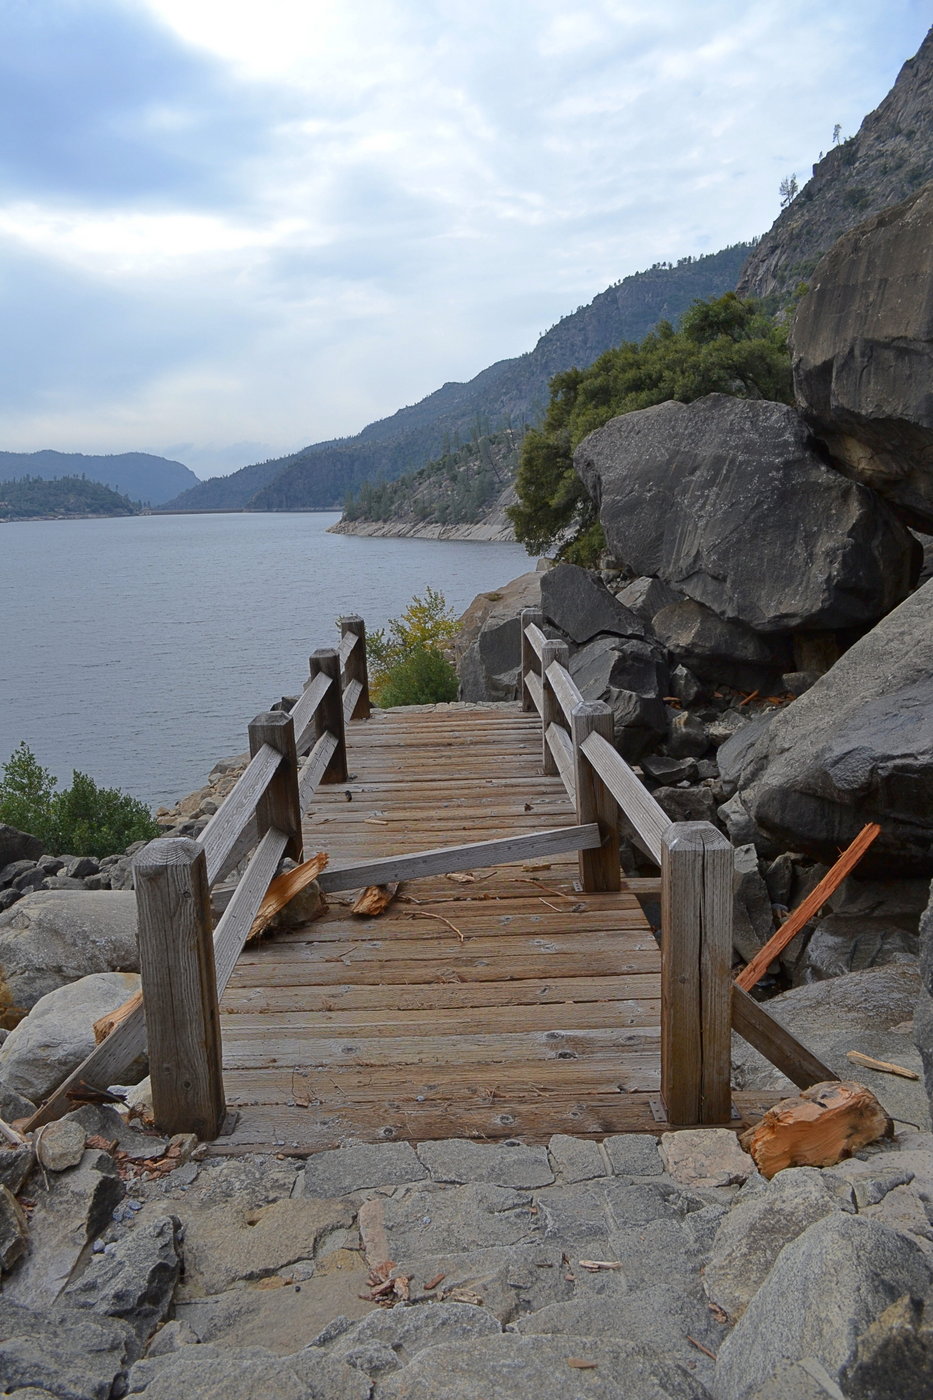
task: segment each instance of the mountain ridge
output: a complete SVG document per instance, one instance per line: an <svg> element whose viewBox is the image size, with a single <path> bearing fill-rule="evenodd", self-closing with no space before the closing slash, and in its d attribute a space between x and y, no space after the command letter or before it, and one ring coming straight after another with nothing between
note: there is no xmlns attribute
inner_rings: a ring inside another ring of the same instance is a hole
<svg viewBox="0 0 933 1400"><path fill-rule="evenodd" d="M132 499L153 505L161 505L198 480L195 474L182 463L149 453L133 452L118 454L90 454L61 452L53 449L45 449L30 453L0 451L0 483L28 477L50 480L82 476Z"/></svg>
<svg viewBox="0 0 933 1400"><path fill-rule="evenodd" d="M236 473L204 482L167 503L162 509L196 510L229 509L272 510L339 508L347 494L368 480L391 480L457 448L475 434L522 426L541 417L547 401L549 380L560 370L588 365L605 350L625 339L639 340L661 319L675 320L695 301L733 289L752 244L738 243L717 252L661 264L621 279L547 330L532 349L521 356L497 361L466 382L449 381L420 401L369 424L352 437L321 442L274 461L247 466Z"/></svg>

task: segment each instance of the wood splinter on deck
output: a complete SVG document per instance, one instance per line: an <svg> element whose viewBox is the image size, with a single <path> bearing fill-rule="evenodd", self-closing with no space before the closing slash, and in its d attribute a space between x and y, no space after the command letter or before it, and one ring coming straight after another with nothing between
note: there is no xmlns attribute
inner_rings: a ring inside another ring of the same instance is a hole
<svg viewBox="0 0 933 1400"><path fill-rule="evenodd" d="M395 898L399 889L399 881L381 885L370 885L363 890L351 907L351 914L362 917L376 917L384 913Z"/></svg>

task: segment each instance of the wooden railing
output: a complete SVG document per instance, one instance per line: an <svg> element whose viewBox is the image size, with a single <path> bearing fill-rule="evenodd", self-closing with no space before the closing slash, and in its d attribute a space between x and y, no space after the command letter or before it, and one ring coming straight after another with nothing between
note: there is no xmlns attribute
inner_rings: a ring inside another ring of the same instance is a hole
<svg viewBox="0 0 933 1400"><path fill-rule="evenodd" d="M27 1126L34 1129L68 1111L75 1097L108 1087L148 1050L154 1117L162 1132L195 1132L201 1140L217 1137L225 1115L218 1005L281 858L302 859L301 821L319 784L347 782L347 723L370 717L364 621L342 618L340 647L317 650L310 656L308 682L291 710L260 713L248 727L250 761L232 790L197 838L161 838L149 843L134 859L142 993L98 1046L35 1113ZM730 1027L737 1030L801 1087L835 1076L731 981L732 847L711 823L673 823L614 748L610 707L585 701L567 669L567 645L544 636L541 612L526 609L522 618L522 704L542 718L542 761L545 772L560 776L576 807L576 825L446 848L397 855L324 870L318 880L325 893L576 852L584 891L620 890L619 814L635 838L661 867L662 951L661 1079L666 1116L674 1124L729 1122ZM212 891L246 861L238 880L221 891L228 898L215 928L212 924Z"/></svg>
<svg viewBox="0 0 933 1400"><path fill-rule="evenodd" d="M576 806L577 822L596 822L602 838L600 848L579 852L580 883L584 891L611 891L620 889L619 816L639 846L660 866L662 983L661 1096L671 1123L729 1123L731 1112L731 1030L735 1029L801 1088L836 1076L732 981L733 849L727 837L709 822L673 823L613 746L613 717L607 704L585 701L568 670L568 645L545 636L541 610L525 609L522 614L521 702L524 711L537 711L542 720L542 762L544 772L559 775Z"/></svg>
<svg viewBox="0 0 933 1400"><path fill-rule="evenodd" d="M225 800L197 838L164 838L151 841L134 860L142 999L40 1109L29 1124L35 1128L70 1108L69 1094L80 1084L105 1087L148 1049L155 1121L167 1131L193 1131L202 1139L216 1138L225 1115L218 1006L263 898L283 856L302 859L301 820L319 783L345 782L347 776L345 723L349 717L368 718L370 711L364 625L361 617L341 618L341 647L316 650L309 660L309 679L291 710L260 713L248 727L250 762ZM214 929L212 920L211 891L249 855L248 861Z"/></svg>
<svg viewBox="0 0 933 1400"><path fill-rule="evenodd" d="M71 1108L71 1095L108 1087L148 1050L154 1118L162 1132L194 1132L201 1140L217 1137L225 1115L218 1006L262 900L283 856L302 857L301 821L319 784L347 782L346 725L371 715L363 621L359 616L341 619L341 646L314 651L309 660L310 677L292 710L262 713L248 726L250 760L239 780L197 838L164 838L151 841L134 859L142 993L107 1036L38 1110L27 1126L35 1129ZM397 855L322 871L318 884L328 892L536 859L570 851L601 852L602 836L595 817L570 826L452 847ZM216 927L212 927L212 891L249 856L248 863L233 888L216 892L229 897Z"/></svg>

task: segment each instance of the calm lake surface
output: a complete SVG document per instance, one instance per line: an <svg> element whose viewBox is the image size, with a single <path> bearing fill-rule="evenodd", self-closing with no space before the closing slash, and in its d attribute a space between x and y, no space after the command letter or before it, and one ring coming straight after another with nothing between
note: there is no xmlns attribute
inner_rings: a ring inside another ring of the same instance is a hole
<svg viewBox="0 0 933 1400"><path fill-rule="evenodd" d="M264 514L253 513L14 523L0 527L0 763L22 739L65 785L76 767L104 786L122 788L154 806L173 802L203 784L216 759L246 750L246 724L283 694L296 694L305 679L310 651L339 641L335 620L342 614L360 613L371 630L401 612L414 593L438 587L457 614L477 595L535 567L520 545L359 538L325 533L340 513Z"/></svg>

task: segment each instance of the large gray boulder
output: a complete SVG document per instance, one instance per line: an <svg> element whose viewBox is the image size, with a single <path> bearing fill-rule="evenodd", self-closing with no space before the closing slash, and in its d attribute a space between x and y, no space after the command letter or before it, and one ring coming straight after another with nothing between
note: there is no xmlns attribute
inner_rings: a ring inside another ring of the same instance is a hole
<svg viewBox="0 0 933 1400"><path fill-rule="evenodd" d="M95 973L48 993L10 1033L0 1047L0 1085L37 1103L53 1091L94 1048L93 1022L115 1010L139 990L141 980L136 973ZM140 1063L136 1078L146 1071Z"/></svg>
<svg viewBox="0 0 933 1400"><path fill-rule="evenodd" d="M455 661L460 679L460 700L476 702L511 700L517 698L521 650L520 614L524 608L537 607L540 602L542 573L529 572L496 589L477 596L462 616L453 645Z"/></svg>
<svg viewBox="0 0 933 1400"><path fill-rule="evenodd" d="M713 394L688 405L672 401L618 417L583 440L573 463L597 506L611 552L638 573L658 577L723 618L764 633L865 628L904 598L920 566L916 542L874 494L831 469L797 412L784 405Z"/></svg>
<svg viewBox="0 0 933 1400"><path fill-rule="evenodd" d="M690 598L661 608L653 619L654 631L675 658L701 679L716 685L724 684L747 690L767 690L787 667L792 657L789 642L784 637L764 636L741 623L722 619L707 607Z"/></svg>
<svg viewBox="0 0 933 1400"><path fill-rule="evenodd" d="M41 997L63 985L93 973L138 971L136 901L132 891L38 891L28 895L0 916L0 1025L13 1027Z"/></svg>
<svg viewBox="0 0 933 1400"><path fill-rule="evenodd" d="M23 860L36 861L43 853L43 844L40 839L11 826L0 823L0 875L9 864Z"/></svg>
<svg viewBox="0 0 933 1400"><path fill-rule="evenodd" d="M868 821L880 823L882 830L860 866L860 874L902 877L933 874L933 580L912 595L848 651L824 677L773 720L744 757L736 795L757 828L778 845L831 862Z"/></svg>
<svg viewBox="0 0 933 1400"><path fill-rule="evenodd" d="M843 471L884 495L906 521L921 530L933 530L933 278L929 261L933 228L933 182L907 200L872 217L843 236L820 262L797 312L793 325L794 381L799 408Z"/></svg>
<svg viewBox="0 0 933 1400"><path fill-rule="evenodd" d="M783 1365L814 1356L836 1381L855 1358L858 1340L863 1331L905 1293L923 1298L933 1282L933 1267L921 1247L908 1236L873 1220L835 1212L824 1216L783 1248L770 1272L718 1353L716 1394L722 1400L749 1400Z"/></svg>
<svg viewBox="0 0 933 1400"><path fill-rule="evenodd" d="M547 620L551 622L573 642L579 644L585 643L600 633L612 633L620 637L644 638L649 630L644 621L633 611L618 600L595 574L579 566L563 563L544 574L541 581L541 606Z"/></svg>

